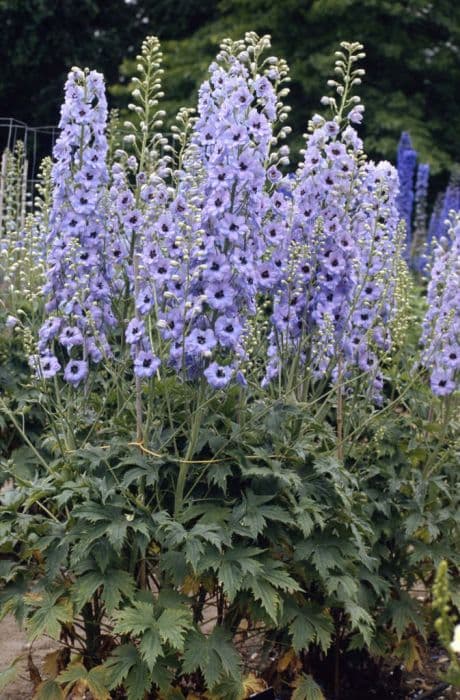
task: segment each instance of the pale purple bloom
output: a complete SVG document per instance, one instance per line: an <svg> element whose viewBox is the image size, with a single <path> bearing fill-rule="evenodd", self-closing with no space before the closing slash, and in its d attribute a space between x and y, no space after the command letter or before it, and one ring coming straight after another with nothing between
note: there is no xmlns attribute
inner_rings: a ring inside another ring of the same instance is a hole
<svg viewBox="0 0 460 700"><path fill-rule="evenodd" d="M70 360L66 366L64 370L64 379L71 384L77 387L79 383L87 377L88 373L88 362L80 360Z"/></svg>
<svg viewBox="0 0 460 700"><path fill-rule="evenodd" d="M142 338L144 334L145 330L144 322L134 317L129 323L126 329L125 338L126 336L126 341L130 344L134 344L139 342Z"/></svg>
<svg viewBox="0 0 460 700"><path fill-rule="evenodd" d="M134 372L137 377L148 378L154 375L158 369L161 363L162 362L149 351L140 351L137 355L134 361Z"/></svg>
<svg viewBox="0 0 460 700"><path fill-rule="evenodd" d="M234 372L233 367L219 365L217 362L212 362L204 372L205 377L207 378L208 382L213 388L220 389L225 387L230 382Z"/></svg>

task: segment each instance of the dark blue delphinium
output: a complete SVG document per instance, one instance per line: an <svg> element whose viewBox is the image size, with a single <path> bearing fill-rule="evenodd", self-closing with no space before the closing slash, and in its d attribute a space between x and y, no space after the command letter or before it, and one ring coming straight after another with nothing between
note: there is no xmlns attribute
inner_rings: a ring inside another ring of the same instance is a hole
<svg viewBox="0 0 460 700"><path fill-rule="evenodd" d="M414 149L408 132L403 132L398 145L397 154L397 168L399 179L399 193L397 203L400 216L405 222L406 228L407 253L409 256L412 238L412 221L414 202L414 179L417 161L417 153Z"/></svg>

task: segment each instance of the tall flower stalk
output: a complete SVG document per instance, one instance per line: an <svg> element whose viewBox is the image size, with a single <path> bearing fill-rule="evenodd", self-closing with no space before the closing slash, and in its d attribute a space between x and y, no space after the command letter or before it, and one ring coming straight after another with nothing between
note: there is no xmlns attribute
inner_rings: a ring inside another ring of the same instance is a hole
<svg viewBox="0 0 460 700"><path fill-rule="evenodd" d="M421 341L423 347L422 362L430 374L430 382L433 393L441 397L449 396L459 389L460 385L460 215L452 211L449 221L448 237L438 242L434 251L433 263L431 269L427 295L428 307L423 324L423 331Z"/></svg>

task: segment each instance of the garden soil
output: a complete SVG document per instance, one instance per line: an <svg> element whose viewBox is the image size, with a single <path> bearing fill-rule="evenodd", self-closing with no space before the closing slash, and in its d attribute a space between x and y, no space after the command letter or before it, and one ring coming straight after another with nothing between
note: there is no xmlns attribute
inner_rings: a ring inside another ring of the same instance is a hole
<svg viewBox="0 0 460 700"><path fill-rule="evenodd" d="M16 680L7 688L0 692L0 700L31 700L33 693L33 689L27 665L27 659L30 646L24 633L18 628L13 617L7 616L0 624L0 670L3 670L18 657L22 656L19 674ZM56 643L46 638L41 638L34 643L32 649L32 657L35 664L39 669L45 656L56 649Z"/></svg>

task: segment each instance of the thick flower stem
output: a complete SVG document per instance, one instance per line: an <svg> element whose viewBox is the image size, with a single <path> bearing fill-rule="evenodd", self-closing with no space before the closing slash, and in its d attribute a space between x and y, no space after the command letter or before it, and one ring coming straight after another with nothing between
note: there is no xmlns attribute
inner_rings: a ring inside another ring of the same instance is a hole
<svg viewBox="0 0 460 700"><path fill-rule="evenodd" d="M185 456L180 462L178 478L176 486L174 512L175 518L179 515L183 506L185 486L190 465L190 461L193 456L198 437L201 424L202 404L201 405L202 393L202 384L198 393L196 408L193 416L190 435Z"/></svg>
<svg viewBox="0 0 460 700"><path fill-rule="evenodd" d="M339 357L338 364L337 393L337 457L340 462L343 463L344 457L344 445L343 441L344 433L343 429L344 421L344 402L343 397L342 376L343 370L342 359Z"/></svg>

